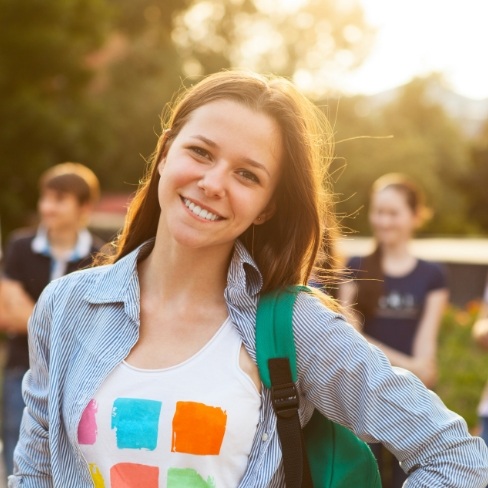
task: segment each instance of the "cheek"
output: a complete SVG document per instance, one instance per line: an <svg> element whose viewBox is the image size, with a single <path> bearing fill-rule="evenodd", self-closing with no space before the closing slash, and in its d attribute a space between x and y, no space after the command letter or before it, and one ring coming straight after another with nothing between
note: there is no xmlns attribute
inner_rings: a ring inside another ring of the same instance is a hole
<svg viewBox="0 0 488 488"><path fill-rule="evenodd" d="M385 224L385 217L378 213L370 213L369 216L369 221L371 226L374 227L380 227L380 226Z"/></svg>
<svg viewBox="0 0 488 488"><path fill-rule="evenodd" d="M415 221L410 218L408 218L403 220L399 223L399 227L406 233L410 234L414 232L416 227L415 222Z"/></svg>

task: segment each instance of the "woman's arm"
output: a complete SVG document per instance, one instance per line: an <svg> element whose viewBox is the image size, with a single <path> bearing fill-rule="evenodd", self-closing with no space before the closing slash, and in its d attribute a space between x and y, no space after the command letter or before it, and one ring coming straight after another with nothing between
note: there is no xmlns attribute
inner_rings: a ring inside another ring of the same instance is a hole
<svg viewBox="0 0 488 488"><path fill-rule="evenodd" d="M54 295L55 283L46 288L36 305L28 325L29 333L29 352L31 369L26 373L23 383L23 395L26 406L24 410L19 439L14 455L14 475L9 477L9 487L38 488L52 488L51 465L49 442L49 416L48 412L49 398L49 374L50 330L53 304L55 300Z"/></svg>
<svg viewBox="0 0 488 488"><path fill-rule="evenodd" d="M437 363L436 358L438 333L442 315L448 300L448 289L439 289L430 292L427 296L423 313L414 339L412 357L388 346L366 334L363 334L368 341L381 349L388 358L393 366L405 368L417 375L429 389L435 384L437 377ZM339 298L346 308L351 311L347 318L357 330L361 330L361 320L357 313L352 313L352 308L356 300L357 292L357 287L354 282L348 282L341 285L339 289Z"/></svg>
<svg viewBox="0 0 488 488"><path fill-rule="evenodd" d="M416 375L428 388L432 388L435 384L437 379L437 348L438 334L443 312L448 300L448 293L447 289L441 289L430 292L427 296L423 313L420 320L413 344L412 356L400 352L386 345L367 336L365 336L369 341L381 349L389 359L393 366L401 367L410 371Z"/></svg>
<svg viewBox="0 0 488 488"><path fill-rule="evenodd" d="M488 302L483 301L480 309L478 317L473 327L473 337L478 344L483 348L488 350ZM488 294L488 288L487 290L487 296Z"/></svg>
<svg viewBox="0 0 488 488"><path fill-rule="evenodd" d="M438 289L430 292L427 296L422 316L414 339L411 362L412 370L428 387L433 387L437 379L437 354L438 336L443 313L448 302L449 294L448 289Z"/></svg>
<svg viewBox="0 0 488 488"><path fill-rule="evenodd" d="M411 488L437 487L484 488L488 482L488 449L482 440L469 434L465 421L458 415L447 409L437 395L426 388L418 378L406 371L393 368L381 350L371 345L339 316L327 310L314 298L300 294L295 305L294 316L294 330L300 391L305 399L305 407L310 403L333 421L346 426L367 442L381 442L394 454L401 463L403 469L410 474L405 486Z"/></svg>
<svg viewBox="0 0 488 488"><path fill-rule="evenodd" d="M344 308L346 317L349 323L354 326L355 329L361 332L363 327L362 326L363 322L361 316L354 308L357 298L357 286L354 281L347 281L340 284L338 292L338 298L340 302Z"/></svg>
<svg viewBox="0 0 488 488"><path fill-rule="evenodd" d="M387 346L380 342L367 337L370 342L378 346L385 354L393 365L407 369L415 374L427 387L431 388L435 385L437 378L437 339L443 311L447 303L448 297L448 291L445 289L431 291L426 298L424 311L420 320L413 344L412 355L407 355Z"/></svg>

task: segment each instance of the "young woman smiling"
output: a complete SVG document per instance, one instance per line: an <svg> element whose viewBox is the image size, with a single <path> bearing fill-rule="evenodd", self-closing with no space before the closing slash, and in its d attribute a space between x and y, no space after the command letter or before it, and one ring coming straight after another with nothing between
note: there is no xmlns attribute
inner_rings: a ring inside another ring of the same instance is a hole
<svg viewBox="0 0 488 488"><path fill-rule="evenodd" d="M204 486L223 487L285 487L279 439L269 392L261 384L256 366L255 321L259 294L291 285L307 283L323 247L335 226L327 190L323 188L325 166L332 154L331 129L318 110L285 79L235 71L213 74L183 93L169 115L147 174L129 209L126 224L110 255L100 258L103 265L53 283L43 295L30 322L32 367L24 380L26 407L11 487L93 486L156 487ZM299 294L293 315L299 377L300 418L306 424L315 408L357 433L363 440L388 443L403 461L404 470L412 472L408 486L482 486L488 476L488 451L481 441L469 435L462 419L445 408L415 376L396 372L382 353L368 344L340 315L335 304L317 291L315 295ZM408 400L414 393L419 401L412 405ZM404 427L397 430L394 418Z"/></svg>

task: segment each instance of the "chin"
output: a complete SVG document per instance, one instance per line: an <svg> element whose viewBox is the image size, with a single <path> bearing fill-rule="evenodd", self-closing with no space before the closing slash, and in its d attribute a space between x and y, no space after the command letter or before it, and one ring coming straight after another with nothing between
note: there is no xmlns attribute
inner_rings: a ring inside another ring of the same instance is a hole
<svg viewBox="0 0 488 488"><path fill-rule="evenodd" d="M175 232L172 236L174 242L180 246L185 247L191 249L197 249L209 245L208 239L202 239L201 234L195 235L191 233L183 232Z"/></svg>

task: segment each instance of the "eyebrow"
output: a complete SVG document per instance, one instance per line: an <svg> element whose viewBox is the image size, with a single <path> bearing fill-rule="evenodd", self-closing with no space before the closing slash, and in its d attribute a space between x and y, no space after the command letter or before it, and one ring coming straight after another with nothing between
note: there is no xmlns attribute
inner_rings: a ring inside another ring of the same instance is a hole
<svg viewBox="0 0 488 488"><path fill-rule="evenodd" d="M263 171L268 174L269 178L271 176L266 166L250 158L244 157L242 158L241 158L244 162L254 167ZM190 137L200 140L209 146L213 148L217 148L219 147L217 143L209 139L202 135L194 135Z"/></svg>

